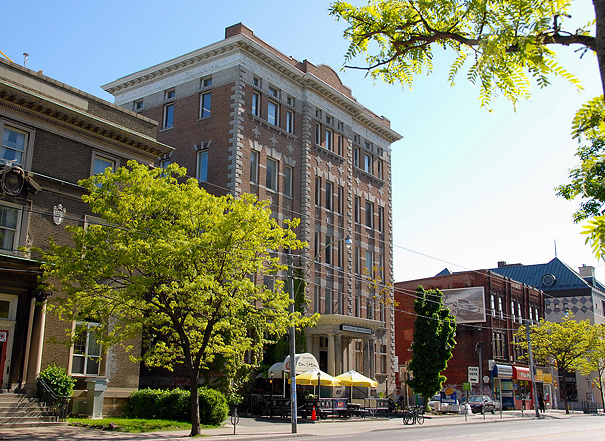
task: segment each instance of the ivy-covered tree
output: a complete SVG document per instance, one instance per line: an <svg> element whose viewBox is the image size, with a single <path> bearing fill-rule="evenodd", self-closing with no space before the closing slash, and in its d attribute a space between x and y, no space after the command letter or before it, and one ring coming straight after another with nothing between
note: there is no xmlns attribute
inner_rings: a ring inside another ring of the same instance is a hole
<svg viewBox="0 0 605 441"><path fill-rule="evenodd" d="M578 81L557 61L557 54L553 49L558 46L576 47L580 57L587 52L596 54L603 89L605 92L605 0L592 0L596 18L583 25L570 28L570 19L579 1L557 0L372 0L364 6L356 7L345 1L335 1L329 9L332 15L345 21L347 25L344 36L351 41L345 59L345 68L366 70L373 78L381 78L388 83L398 83L411 87L415 76L433 72L433 60L445 52L455 55L447 78L452 85L463 70L470 82L479 86L479 97L482 106L487 106L494 97L502 95L515 104L521 99L529 98L532 81L540 87L548 86L551 76L561 76L580 88ZM578 153L581 164L570 173L571 183L558 189L560 195L568 199L579 197L585 200L574 217L575 221L589 219L584 231L596 257L605 257L605 199L602 193L605 165L605 102L602 95L590 100L577 112L571 133L581 141Z"/></svg>
<svg viewBox="0 0 605 441"><path fill-rule="evenodd" d="M454 338L456 326L455 317L443 303L443 293L437 289L425 290L421 285L416 290L417 298L414 305L416 317L413 343L411 347L413 355L408 367L413 373L413 378L407 382L410 387L425 398L425 405L427 405L430 398L441 390L443 384L447 379L441 372L447 368L447 363L451 358L456 342Z"/></svg>
<svg viewBox="0 0 605 441"><path fill-rule="evenodd" d="M537 363L546 365L553 361L562 379L561 390L561 397L565 404L566 412L569 413L566 390L567 386L565 372L573 371L582 357L586 356L591 344L592 332L591 326L588 320L576 321L572 313L568 313L560 323L540 320L539 324L530 326L530 337L533 354ZM523 349L527 349L526 324L519 327L516 335L517 339L516 344Z"/></svg>
<svg viewBox="0 0 605 441"><path fill-rule="evenodd" d="M174 164L165 169L152 169L132 161L114 173L108 171L80 182L89 192L82 197L98 220L85 227L67 227L74 242L66 247L52 242L49 251L43 254L46 283L54 283L63 295L54 296L56 312L64 319L71 321L87 320L99 323L97 341L106 347L138 337L144 332L155 337L141 358L132 353L132 359L140 359L149 366L171 369L182 363L188 373L191 390L192 437L200 433L198 386L200 376L220 360L226 376L245 366L244 353L249 350L258 359L265 344L281 337L293 325L304 325L308 319L288 312L289 296L283 289L283 281L277 280L273 289L253 282L286 270L279 255L285 249L295 250L305 246L293 232L299 221L285 221L282 227L272 218L269 204L251 195L215 197L206 192L194 179L183 181L186 171Z"/></svg>

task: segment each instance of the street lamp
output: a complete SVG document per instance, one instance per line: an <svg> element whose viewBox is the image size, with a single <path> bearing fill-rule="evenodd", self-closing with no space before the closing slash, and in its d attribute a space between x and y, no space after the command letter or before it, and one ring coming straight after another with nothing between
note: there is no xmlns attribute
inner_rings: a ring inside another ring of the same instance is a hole
<svg viewBox="0 0 605 441"><path fill-rule="evenodd" d="M318 401L321 397L320 393L321 381L321 374L319 371L317 376L318 380L318 390L317 388L318 393L317 395Z"/></svg>
<svg viewBox="0 0 605 441"><path fill-rule="evenodd" d="M294 325L290 327L290 391L291 413L291 418L292 434L297 433L297 394L296 379L295 344L295 337L296 329ZM346 238L342 238L336 241L324 245L305 268L303 279L305 279L309 272L311 267L321 255L327 247L339 242L344 241L346 248L350 250L354 242L348 234ZM292 256L289 252L287 256L289 287L290 301L289 310L290 314L294 314L294 303L295 299L293 275L292 270Z"/></svg>
<svg viewBox="0 0 605 441"><path fill-rule="evenodd" d="M273 398L273 385L274 373L272 370L270 373L270 377L271 393L271 401Z"/></svg>

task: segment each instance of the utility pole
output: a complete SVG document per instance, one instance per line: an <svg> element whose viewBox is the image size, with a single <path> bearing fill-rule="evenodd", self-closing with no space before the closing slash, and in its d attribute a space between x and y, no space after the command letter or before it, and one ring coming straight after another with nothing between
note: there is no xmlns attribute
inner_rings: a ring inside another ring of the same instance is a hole
<svg viewBox="0 0 605 441"><path fill-rule="evenodd" d="M530 320L526 318L526 335L528 347L528 352L529 366L532 385L532 389L533 401L536 419L540 417L538 406L537 397L537 392L535 380L534 369L533 354L531 345L530 330Z"/></svg>
<svg viewBox="0 0 605 441"><path fill-rule="evenodd" d="M290 328L290 371L291 415L292 434L297 434L297 394L296 379L295 340L296 328L293 324ZM290 314L294 314L295 303L294 305L294 283L292 265L292 254L288 253L287 257L290 301L289 310Z"/></svg>

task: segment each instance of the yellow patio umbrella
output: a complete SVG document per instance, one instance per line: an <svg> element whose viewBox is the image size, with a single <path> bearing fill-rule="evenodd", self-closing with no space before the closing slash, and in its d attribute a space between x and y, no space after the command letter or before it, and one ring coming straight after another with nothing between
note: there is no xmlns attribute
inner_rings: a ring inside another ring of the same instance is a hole
<svg viewBox="0 0 605 441"><path fill-rule="evenodd" d="M304 372L296 376L296 384L301 385L318 385L318 378L321 385L326 386L341 386L342 382L338 379L318 369L313 369L306 372Z"/></svg>
<svg viewBox="0 0 605 441"><path fill-rule="evenodd" d="M351 401L353 398L353 386L364 387L377 387L378 383L374 380L363 375L354 370L352 370L337 376L336 378L342 381L343 386L351 386Z"/></svg>
<svg viewBox="0 0 605 441"><path fill-rule="evenodd" d="M378 387L378 382L361 374L354 370L352 370L337 376L336 378L341 381L344 386L374 387Z"/></svg>

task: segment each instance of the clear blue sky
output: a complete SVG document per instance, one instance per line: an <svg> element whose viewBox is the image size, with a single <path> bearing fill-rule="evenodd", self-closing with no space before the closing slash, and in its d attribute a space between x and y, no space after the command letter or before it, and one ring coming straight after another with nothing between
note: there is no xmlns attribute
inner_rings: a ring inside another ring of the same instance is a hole
<svg viewBox="0 0 605 441"><path fill-rule="evenodd" d="M605 267L594 259L570 216L578 204L556 197L554 187L567 181L568 169L577 163L574 155L577 145L569 136L572 116L582 103L601 93L595 57L587 53L582 60L569 49L562 54L569 70L581 79L585 90L581 93L564 81L556 80L544 90L535 89L531 101L520 103L516 112L506 100L496 100L491 113L479 107L478 91L460 75L455 88L446 84L448 65L438 50L434 75L418 79L412 92L399 86L388 86L354 71L342 72L341 77L362 104L391 120L393 128L405 137L393 146L393 217L396 281L432 276L445 267L455 271L494 267L499 260L529 264L546 262L554 257L555 239L559 258L575 269L582 264L597 266L597 276L605 283ZM223 39L225 27L240 22L247 24L260 37L285 54L340 69L348 43L341 37L345 26L328 15L329 1L310 0L306 2L233 0L221 2L209 1L106 0L5 2L2 8L0 50L17 63L23 63L23 52L30 53L27 67L112 102L112 98L99 87L123 76ZM586 17L592 12L588 8L573 18ZM575 1L581 7L590 8L590 2Z"/></svg>

